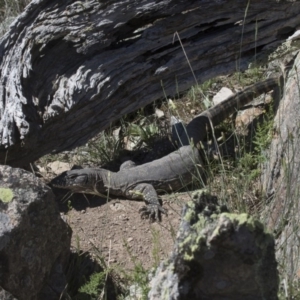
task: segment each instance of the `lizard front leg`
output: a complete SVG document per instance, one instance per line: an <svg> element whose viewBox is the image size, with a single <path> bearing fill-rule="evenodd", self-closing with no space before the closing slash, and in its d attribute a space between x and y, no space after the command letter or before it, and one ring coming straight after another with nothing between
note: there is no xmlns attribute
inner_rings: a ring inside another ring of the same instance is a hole
<svg viewBox="0 0 300 300"><path fill-rule="evenodd" d="M160 213L162 213L166 214L167 212L160 204L159 199L157 193L154 188L151 184L141 183L140 183L133 188L128 191L127 190L126 196L131 199L142 199L146 202L147 206L145 206L139 210L141 214L142 219L144 217L149 218L153 220L160 220Z"/></svg>

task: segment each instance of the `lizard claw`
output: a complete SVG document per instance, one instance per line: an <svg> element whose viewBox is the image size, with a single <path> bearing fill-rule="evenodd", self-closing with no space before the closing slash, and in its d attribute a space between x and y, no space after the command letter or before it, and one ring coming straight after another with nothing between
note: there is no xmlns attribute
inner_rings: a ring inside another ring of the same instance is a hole
<svg viewBox="0 0 300 300"><path fill-rule="evenodd" d="M149 204L146 206L142 207L139 211L140 214L142 219L150 219L150 221L161 221L161 213L168 215L167 214L167 210L162 207L161 205L153 204Z"/></svg>

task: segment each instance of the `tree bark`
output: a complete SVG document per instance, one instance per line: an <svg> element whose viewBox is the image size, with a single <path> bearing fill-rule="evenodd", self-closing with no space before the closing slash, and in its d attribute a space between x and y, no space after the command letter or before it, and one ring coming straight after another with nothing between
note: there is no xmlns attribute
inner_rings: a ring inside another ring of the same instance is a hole
<svg viewBox="0 0 300 300"><path fill-rule="evenodd" d="M200 83L212 77L232 71L238 67L243 70L256 51L275 44L290 35L300 23L299 15L300 3L270 0L252 0L247 8L248 0L195 1L191 0L165 0L161 1L139 0L78 1L44 0L34 0L13 24L8 32L0 42L0 111L1 115L0 128L0 162L16 166L21 166L49 152L54 153L84 144L90 138L124 115L150 103L166 94L171 95L186 89L195 83L195 79ZM195 78L185 56L186 52L194 72ZM185 52L182 48L175 32L180 36Z"/></svg>

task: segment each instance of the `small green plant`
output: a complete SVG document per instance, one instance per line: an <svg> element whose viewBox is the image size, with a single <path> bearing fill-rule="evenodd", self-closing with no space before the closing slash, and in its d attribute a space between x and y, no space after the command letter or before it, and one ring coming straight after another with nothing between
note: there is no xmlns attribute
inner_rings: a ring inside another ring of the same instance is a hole
<svg viewBox="0 0 300 300"><path fill-rule="evenodd" d="M130 248L127 243L128 242L124 241L124 245L126 248L132 262L133 262L134 266L133 270L129 272L124 270L120 270L120 271L125 279L128 283L127 285L133 285L136 292L141 298L137 298L140 299L148 299L148 294L150 289L149 286L149 270L145 269L142 264L131 252ZM159 239L157 232L153 231L152 232L153 237L154 236L154 240L155 247L154 245L153 251L155 262L156 260L155 264L157 267L159 260L158 253L157 249L159 244L158 238Z"/></svg>
<svg viewBox="0 0 300 300"><path fill-rule="evenodd" d="M148 299L148 294L150 289L149 286L149 271L144 268L140 262L135 262L134 268L131 274L127 274L127 277L128 281L135 285L138 293L141 294L141 299L145 300Z"/></svg>
<svg viewBox="0 0 300 300"><path fill-rule="evenodd" d="M243 87L245 87L255 83L256 82L260 81L262 78L264 73L262 69L258 67L248 68L246 72L236 72L232 75L231 84L237 84L237 83Z"/></svg>
<svg viewBox="0 0 300 300"><path fill-rule="evenodd" d="M104 287L105 285L106 271L102 271L104 272L95 273L91 275L89 281L79 288L79 292L90 296L89 300L90 299L98 299L98 296Z"/></svg>
<svg viewBox="0 0 300 300"><path fill-rule="evenodd" d="M121 285L121 280L118 276L115 269L110 267L105 263L105 259L101 255L101 251L97 248L93 247L91 251L93 256L88 252L84 252L80 250L80 241L77 235L76 238L76 251L71 254L66 275L68 284L63 295L65 298L60 299L73 300L116 299L118 295L122 295L125 293L125 289Z"/></svg>
<svg viewBox="0 0 300 300"><path fill-rule="evenodd" d="M214 78L206 81L200 85L196 85L191 87L186 96L190 100L193 105L193 106L199 104L199 103L203 103L204 107L203 105L202 109L206 109L210 107L211 106L211 102L206 95L207 95L207 93L212 87L212 86L215 82Z"/></svg>
<svg viewBox="0 0 300 300"><path fill-rule="evenodd" d="M255 155L252 153L245 153L240 159L238 163L241 171L243 176L247 176L249 179L249 181L255 180L261 173L260 169L258 168L258 164L260 160L260 156L256 155Z"/></svg>
<svg viewBox="0 0 300 300"><path fill-rule="evenodd" d="M153 243L152 250L152 255L154 259L154 266L155 268L158 267L160 260L160 251L161 247L160 240L160 235L159 231L158 231L154 229L151 230Z"/></svg>
<svg viewBox="0 0 300 300"><path fill-rule="evenodd" d="M71 211L73 207L72 208L72 204L71 200L68 200L67 203L68 211Z"/></svg>
<svg viewBox="0 0 300 300"><path fill-rule="evenodd" d="M269 146L271 143L273 136L274 116L274 112L272 106L272 102L270 105L269 111L264 114L263 121L257 125L257 127L254 140L253 141L254 146L255 144L254 151L255 151L257 155L262 155ZM262 159L262 156L260 156L260 159ZM263 159L266 160L265 156Z"/></svg>
<svg viewBox="0 0 300 300"><path fill-rule="evenodd" d="M121 135L122 131L120 129L120 136L114 132L114 128L110 128L93 139L89 141L88 146L88 152L91 162L98 164L100 163L105 163L109 162L113 160L120 155L120 153L124 148L124 141Z"/></svg>
<svg viewBox="0 0 300 300"><path fill-rule="evenodd" d="M144 142L149 145L149 141L154 138L154 137L159 135L159 129L157 125L152 123L153 124L146 125L144 126L136 124L129 124L127 133L129 138L132 137L139 137L139 141L136 146L137 148L141 147Z"/></svg>
<svg viewBox="0 0 300 300"><path fill-rule="evenodd" d="M243 178L239 178L242 182L249 184L249 189L254 180L258 179L261 174L261 166L267 159L267 150L272 140L273 128L273 123L274 115L271 102L268 112L263 115L263 120L256 125L255 134L252 140L253 145L254 146L250 145L250 152L244 151L240 156L238 160L237 167L239 171ZM244 145L241 149L245 149Z"/></svg>

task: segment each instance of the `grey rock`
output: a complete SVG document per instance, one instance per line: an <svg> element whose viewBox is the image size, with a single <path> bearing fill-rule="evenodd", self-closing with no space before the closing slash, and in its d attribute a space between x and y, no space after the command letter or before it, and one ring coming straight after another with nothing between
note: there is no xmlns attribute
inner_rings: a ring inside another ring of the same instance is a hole
<svg viewBox="0 0 300 300"><path fill-rule="evenodd" d="M0 287L0 299L5 300L19 300L17 299L8 292L3 289Z"/></svg>
<svg viewBox="0 0 300 300"><path fill-rule="evenodd" d="M69 227L61 218L55 202L53 192L42 181L29 172L19 169L14 169L8 166L0 166L0 286L9 293L0 292L6 297L0 299L12 299L7 295L9 294L20 300L51 299L58 299L66 285L66 280L64 274L64 270L68 261L71 235L71 231Z"/></svg>
<svg viewBox="0 0 300 300"><path fill-rule="evenodd" d="M151 289L149 293L149 299L189 299L240 300L277 299L278 281L273 237L265 231L263 226L260 222L245 214L240 215L227 213L225 206L218 206L216 197L202 193L196 197L195 201L189 203L185 206L173 253L170 259L159 266L154 277L151 282Z"/></svg>
<svg viewBox="0 0 300 300"><path fill-rule="evenodd" d="M265 154L267 158L263 166L262 175L263 190L266 194L266 201L263 211L263 218L266 222L269 230L275 233L277 248L276 254L281 266L284 266L284 275L291 281L299 279L299 266L300 262L299 251L300 244L299 237L299 225L300 220L299 209L300 163L300 122L299 81L300 57L299 53L295 61L295 65L287 76L284 93L284 98L280 101L279 106L274 119L274 126L270 148Z"/></svg>

